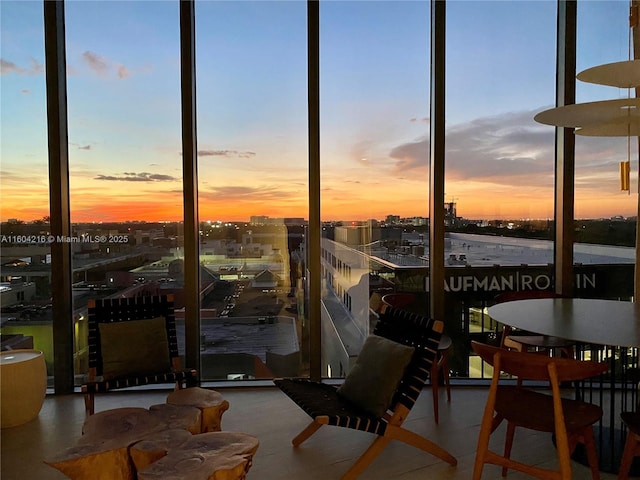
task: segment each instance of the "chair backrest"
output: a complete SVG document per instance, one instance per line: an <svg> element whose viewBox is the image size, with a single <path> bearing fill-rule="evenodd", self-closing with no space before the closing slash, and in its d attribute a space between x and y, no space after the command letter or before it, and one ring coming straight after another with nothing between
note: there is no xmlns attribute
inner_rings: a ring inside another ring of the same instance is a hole
<svg viewBox="0 0 640 480"><path fill-rule="evenodd" d="M374 334L416 348L410 363L407 367L394 396L390 409L393 410L396 404L400 403L409 409L412 408L427 380L428 380L432 364L436 358L438 346L443 329L443 323L427 317L395 308L386 304L382 306L378 322L374 329Z"/></svg>
<svg viewBox="0 0 640 480"><path fill-rule="evenodd" d="M555 370L554 376L557 382L563 382L580 380L596 376L605 373L608 369L608 365L604 363L546 356L533 353L519 352L508 350L494 346L472 341L472 348L485 362L494 367L494 377L499 376L499 372L504 372L516 376L521 380L552 381L551 369Z"/></svg>
<svg viewBox="0 0 640 480"><path fill-rule="evenodd" d="M88 304L88 329L89 363L90 374L102 375L103 370L100 331L99 324L123 322L156 318L161 317L165 318L165 323L169 354L174 369L180 367L175 319L173 294L157 296L143 296L127 298L101 299L90 300Z"/></svg>

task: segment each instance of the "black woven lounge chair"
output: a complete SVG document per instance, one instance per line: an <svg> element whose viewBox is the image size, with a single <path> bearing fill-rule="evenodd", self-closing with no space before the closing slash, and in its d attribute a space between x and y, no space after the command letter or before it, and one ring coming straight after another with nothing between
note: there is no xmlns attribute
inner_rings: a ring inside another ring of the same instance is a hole
<svg viewBox="0 0 640 480"><path fill-rule="evenodd" d="M442 322L384 305L373 334L415 349L401 377L386 411L380 415L375 415L349 400L335 386L303 379L274 379L275 384L314 420L292 440L293 446L298 446L324 425L331 425L369 432L378 436L369 447L342 477L343 480L354 479L361 474L391 440L398 440L414 446L439 458L453 466L457 464L456 458L432 441L401 427L418 397L427 379L436 355L437 349L443 326ZM388 359L378 358L379 364L385 366ZM377 386L373 385L368 388L374 391ZM349 379L350 373L345 380L344 387ZM362 359L365 346L358 360Z"/></svg>
<svg viewBox="0 0 640 480"><path fill-rule="evenodd" d="M86 382L80 387L85 396L85 406L88 416L94 413L94 395L112 390L150 384L175 383L177 389L185 386L195 386L197 381L197 369L181 369L176 333L173 298L171 295L109 299L90 300L88 306L88 327L89 369Z"/></svg>

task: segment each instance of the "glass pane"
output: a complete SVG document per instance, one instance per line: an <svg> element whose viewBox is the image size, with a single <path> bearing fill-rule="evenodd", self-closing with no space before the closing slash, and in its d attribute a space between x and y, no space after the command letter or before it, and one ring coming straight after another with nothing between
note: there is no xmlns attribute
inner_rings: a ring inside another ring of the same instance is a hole
<svg viewBox="0 0 640 480"><path fill-rule="evenodd" d="M554 198L554 131L533 121L533 117L540 109L555 103L555 48L556 2L514 2L490 1L486 2L452 2L448 9L447 60L447 111L446 202L451 215L447 219L447 230L451 232L451 253L457 256L447 263L454 265L459 258L458 252L465 253L467 262L473 266L510 265L553 262L552 246L501 239L497 242L494 236L535 238L551 240ZM464 235L460 233L484 235L480 237Z"/></svg>
<svg viewBox="0 0 640 480"><path fill-rule="evenodd" d="M306 3L301 1L251 2L204 1L196 3L197 63L199 208L201 235L200 253L202 290L201 335L202 378L208 380L253 379L305 375L308 368L308 342L303 275L305 267L308 194Z"/></svg>
<svg viewBox="0 0 640 480"><path fill-rule="evenodd" d="M46 114L46 95L44 69L44 34L43 11L41 2L2 1L0 5L0 41L2 48L0 95L1 112L0 147L2 166L0 178L1 257L0 266L0 290L2 349L33 348L43 351L51 386L53 371L53 346L51 304L51 263L50 248L48 160Z"/></svg>
<svg viewBox="0 0 640 480"><path fill-rule="evenodd" d="M556 1L530 1L519 2L485 1L480 2L451 2L447 4L446 139L445 195L446 227L445 250L447 319L445 329L454 341L450 363L452 376L483 377L488 374L475 356L469 357L469 339L497 343L501 328L488 316L486 307L494 303L497 295L505 291L553 289L554 129L534 122L534 114L555 104Z"/></svg>
<svg viewBox="0 0 640 480"><path fill-rule="evenodd" d="M635 236L637 216L637 188L638 148L637 137L589 137L576 135L576 168L575 191L576 243L574 247L574 261L582 266L576 268L595 272L592 281L585 290L585 296L610 297L628 297L633 294L633 264L635 260ZM624 1L579 2L578 10L577 72L602 64L623 61L634 57L630 50L629 3ZM587 102L634 97L634 92L619 88L576 81L576 102ZM620 178L620 162L630 161L631 169L629 191L621 191Z"/></svg>
<svg viewBox="0 0 640 480"><path fill-rule="evenodd" d="M386 301L397 305L398 298L410 298L412 308L424 313L428 311L425 278L427 274L428 228L429 6L429 2L324 2L320 9L321 66L320 70L321 128L321 215L323 222L322 255L323 295L322 342L322 376L343 377L357 357L364 340L374 327L377 317L375 311L387 294Z"/></svg>
<svg viewBox="0 0 640 480"><path fill-rule="evenodd" d="M90 298L139 296L170 293L175 296L176 316L180 319L183 306L183 273L181 125L180 98L179 5L175 2L68 2L66 6L70 164L71 218L73 226L73 269L74 317L76 337L75 374L83 374L87 371L86 306ZM184 352L184 339L179 337L180 351Z"/></svg>

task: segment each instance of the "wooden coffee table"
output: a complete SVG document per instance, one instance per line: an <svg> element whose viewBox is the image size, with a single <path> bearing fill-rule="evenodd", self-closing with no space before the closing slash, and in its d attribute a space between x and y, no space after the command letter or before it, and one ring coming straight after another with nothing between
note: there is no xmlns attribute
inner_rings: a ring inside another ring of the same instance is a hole
<svg viewBox="0 0 640 480"><path fill-rule="evenodd" d="M213 478L224 480L243 480L252 463L252 458L259 446L257 438L246 433L234 432L212 432L191 434L192 430L200 432L202 411L198 408L186 405L163 404L152 406L149 410L142 408L122 408L104 411L88 417L83 427L83 434L74 446L45 461L49 465L57 469L72 479L117 480L151 480L155 479L174 480L207 480Z"/></svg>
<svg viewBox="0 0 640 480"><path fill-rule="evenodd" d="M176 390L169 394L166 400L167 404L185 406L190 406L198 408L202 414L200 433L221 431L222 414L229 408L229 402L225 400L219 392L198 387L192 387L183 389Z"/></svg>

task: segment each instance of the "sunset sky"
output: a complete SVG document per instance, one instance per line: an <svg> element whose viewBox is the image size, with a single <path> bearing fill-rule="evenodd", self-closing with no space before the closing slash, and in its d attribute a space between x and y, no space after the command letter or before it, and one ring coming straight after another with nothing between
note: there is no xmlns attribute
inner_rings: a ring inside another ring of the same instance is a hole
<svg viewBox="0 0 640 480"><path fill-rule="evenodd" d="M180 220L182 216L179 19L178 1L66 1L66 26L72 221ZM246 221L252 215L308 218L306 1L237 1L196 1L199 202L200 220ZM425 1L332 1L321 1L321 207L323 220L383 219L387 215L428 216L429 55L429 3ZM534 123L533 115L554 105L556 0L515 1L448 1L447 6L447 135L446 198L457 203L458 215L473 219L552 218L554 128ZM42 2L1 0L0 135L0 219L34 220L48 215L48 182ZM638 163L632 161L632 195L619 191L618 162L627 158L626 138L577 138L576 218L592 218L636 215ZM628 1L578 1L578 72L595 65L629 59ZM578 102L627 97L628 91L579 83ZM630 156L637 159L637 148L633 144Z"/></svg>

